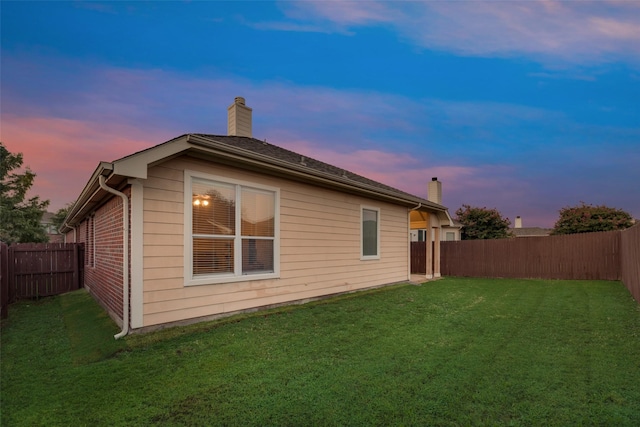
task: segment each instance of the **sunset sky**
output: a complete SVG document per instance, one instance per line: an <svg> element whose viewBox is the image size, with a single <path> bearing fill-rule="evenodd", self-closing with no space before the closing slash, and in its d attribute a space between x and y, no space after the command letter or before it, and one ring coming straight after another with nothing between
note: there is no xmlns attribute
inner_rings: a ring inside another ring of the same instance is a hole
<svg viewBox="0 0 640 427"><path fill-rule="evenodd" d="M453 212L464 204L497 209L512 221L520 214L524 226L552 227L561 208L583 202L623 209L640 219L640 1L528 1L379 2L373 1L217 2L1 2L1 139L10 152L24 154L24 163L38 175L31 194L50 200L52 212L75 200L100 161L111 161L186 133L226 134L227 108L236 96L243 96L253 112L253 136L352 171L425 198L428 180L436 176L443 182L443 203Z"/></svg>

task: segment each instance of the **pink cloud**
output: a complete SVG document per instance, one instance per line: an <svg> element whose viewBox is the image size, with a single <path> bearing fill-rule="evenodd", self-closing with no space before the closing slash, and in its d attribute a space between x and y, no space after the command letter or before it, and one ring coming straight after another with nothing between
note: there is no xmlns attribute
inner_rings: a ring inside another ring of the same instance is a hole
<svg viewBox="0 0 640 427"><path fill-rule="evenodd" d="M324 87L302 87L286 82L251 82L243 79L197 78L165 71L107 68L103 69L85 69L86 81L78 82L60 97L58 93L38 93L36 98L15 98L3 92L3 109L12 113L2 115L2 139L11 152L24 152L25 161L38 175L33 193L52 201L52 211L76 198L100 160L111 161L184 133L195 132L226 134L226 108L236 95L246 97L248 105L254 109L254 136L343 168L425 198L427 182L435 175L443 182L443 203L453 211L464 203L499 208L506 216L525 215L532 226L535 212L540 212L540 218L562 206L551 202L555 189L535 184L536 178L522 176L522 164L509 167L483 164L451 141L469 137L463 131L470 127L477 137L478 132L493 129L496 123L507 128L515 123L564 121L562 113L511 104L417 99L381 92L357 90L340 90ZM70 63L65 66L71 68L79 64Z"/></svg>
<svg viewBox="0 0 640 427"><path fill-rule="evenodd" d="M551 227L557 218L556 208L551 201L537 200L542 189L533 187L531 182L518 178L513 166L499 165L483 165L469 166L452 164L451 159L435 157L429 161L424 161L409 153L367 149L363 150L345 151L300 139L283 137L278 144L291 150L310 157L345 169L423 198L427 198L427 186L432 177L437 177L443 184L443 204L448 207L451 215L455 218L455 211L464 204L481 207L496 208L513 222L516 216L522 215L527 226L536 226Z"/></svg>
<svg viewBox="0 0 640 427"><path fill-rule="evenodd" d="M308 141L295 140L279 143L284 147L318 160L337 166L417 196L427 198L427 183L432 177L436 177L443 183L444 191L443 201L446 205L447 200L457 203L464 193L471 191L491 190L502 179L494 176L497 170L500 174L507 172L493 166L472 167L459 165L443 164L442 160L435 158L430 162L426 163L410 153L383 151L379 150L359 150L343 152L339 152L334 148L321 147Z"/></svg>
<svg viewBox="0 0 640 427"><path fill-rule="evenodd" d="M111 161L166 140L167 136L145 130L140 130L130 126L111 123L107 124L85 121L46 117L28 117L3 114L2 119L2 141L11 153L23 153L24 167L28 167L37 175L29 195L51 200L49 210L54 211L75 200L100 161Z"/></svg>

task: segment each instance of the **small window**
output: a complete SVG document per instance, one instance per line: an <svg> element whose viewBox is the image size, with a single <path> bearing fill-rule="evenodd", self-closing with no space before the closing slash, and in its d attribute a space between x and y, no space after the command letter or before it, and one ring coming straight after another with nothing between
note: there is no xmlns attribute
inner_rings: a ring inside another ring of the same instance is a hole
<svg viewBox="0 0 640 427"><path fill-rule="evenodd" d="M446 232L446 241L455 241L455 232Z"/></svg>
<svg viewBox="0 0 640 427"><path fill-rule="evenodd" d="M91 262L91 266L94 267L96 266L96 226L95 215L91 215L91 228L92 226L91 235L91 243L90 241L91 248L91 255L92 257Z"/></svg>
<svg viewBox="0 0 640 427"><path fill-rule="evenodd" d="M91 214L87 219L85 223L86 226L85 231L85 237L84 241L85 245L85 265L89 267L95 267L96 255L95 257L96 249L96 231L95 216Z"/></svg>
<svg viewBox="0 0 640 427"><path fill-rule="evenodd" d="M361 259L379 259L380 257L379 208L362 207L361 212Z"/></svg>

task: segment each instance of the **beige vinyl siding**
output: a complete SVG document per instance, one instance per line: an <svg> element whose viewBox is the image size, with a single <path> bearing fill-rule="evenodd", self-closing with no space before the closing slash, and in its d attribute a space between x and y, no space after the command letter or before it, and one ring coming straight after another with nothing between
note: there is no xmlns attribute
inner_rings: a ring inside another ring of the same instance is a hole
<svg viewBox="0 0 640 427"><path fill-rule="evenodd" d="M157 167L149 169L148 178L144 181L143 248L143 325L148 324L144 314L146 310L144 306L147 295L148 284L153 283L154 289L174 289L183 277L183 214L184 216L182 174L177 170L169 168Z"/></svg>
<svg viewBox="0 0 640 427"><path fill-rule="evenodd" d="M149 169L148 179L144 183L144 263L143 324L146 326L207 316L349 291L406 280L409 260L408 247L408 214L406 208L256 173L213 164L189 157L179 157ZM186 169L280 189L280 278L208 285L184 286L184 193L184 173ZM380 260L360 260L361 218L360 205L374 206L380 209Z"/></svg>

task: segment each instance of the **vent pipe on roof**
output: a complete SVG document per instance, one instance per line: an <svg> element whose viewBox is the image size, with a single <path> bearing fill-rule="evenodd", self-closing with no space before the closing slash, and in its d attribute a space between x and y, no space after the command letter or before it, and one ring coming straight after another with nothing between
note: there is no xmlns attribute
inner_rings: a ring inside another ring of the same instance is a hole
<svg viewBox="0 0 640 427"><path fill-rule="evenodd" d="M233 104L228 107L228 136L239 136L252 137L252 109L245 105L245 99L242 97L236 97Z"/></svg>
<svg viewBox="0 0 640 427"><path fill-rule="evenodd" d="M431 181L428 184L428 192L427 199L430 201L442 205L442 184L437 177L433 177Z"/></svg>

